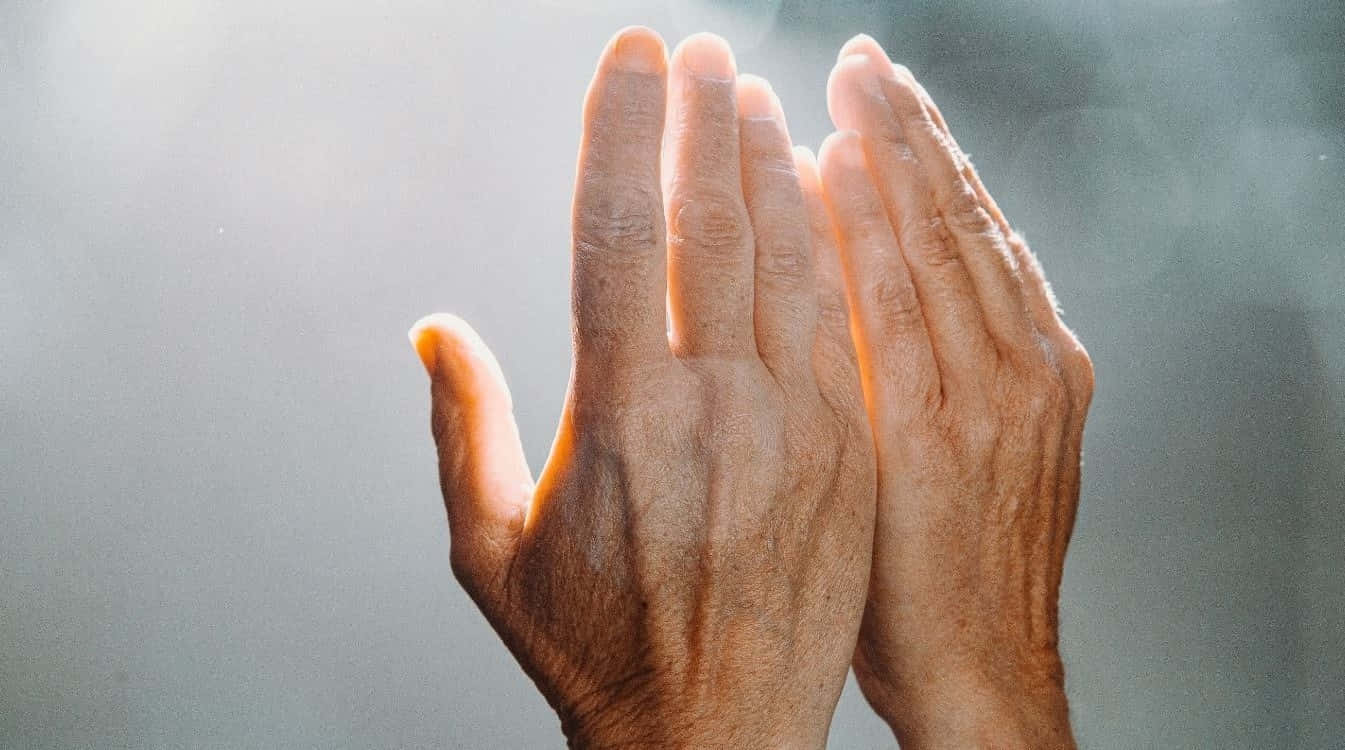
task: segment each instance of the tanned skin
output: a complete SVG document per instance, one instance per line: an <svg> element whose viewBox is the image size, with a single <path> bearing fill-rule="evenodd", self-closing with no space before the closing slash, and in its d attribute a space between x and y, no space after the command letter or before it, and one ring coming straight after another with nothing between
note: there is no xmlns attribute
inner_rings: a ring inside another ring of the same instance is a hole
<svg viewBox="0 0 1345 750"><path fill-rule="evenodd" d="M779 102L764 79L738 74L728 45L714 35L693 35L668 56L656 33L630 27L607 44L587 95L573 210L572 293L574 368L552 452L536 481L524 458L507 388L495 359L469 326L449 314L426 317L410 333L431 379L433 431L451 532L453 572L557 712L571 747L821 748L851 662L868 700L893 728L903 747L1072 747L1056 638L1056 597L1078 493L1080 439L1093 377L1087 356L1060 320L1038 265L985 191L925 90L866 36L846 44L828 89L836 127L817 159L791 144Z"/></svg>
<svg viewBox="0 0 1345 750"><path fill-rule="evenodd" d="M987 192L924 88L867 36L845 44L828 86L829 110L838 129L819 150L826 198L839 231L857 348L878 457L877 518L869 599L854 664L863 693L896 732L902 748L1073 748L1057 640L1057 603L1064 558L1079 496L1081 435L1093 387L1092 362L1060 318L1039 264Z"/></svg>
<svg viewBox="0 0 1345 750"><path fill-rule="evenodd" d="M507 393L494 360L465 323L440 315L419 323L412 336L431 373L434 427L451 530L453 570L559 715L572 747L821 748L851 661L868 587L875 507L874 449L848 329L839 266L816 179L804 195L779 103L764 80L737 76L729 46L716 36L693 35L666 60L662 41L647 29L629 29L607 45L587 97L574 203L572 257L574 368L553 451L535 485L524 461Z"/></svg>

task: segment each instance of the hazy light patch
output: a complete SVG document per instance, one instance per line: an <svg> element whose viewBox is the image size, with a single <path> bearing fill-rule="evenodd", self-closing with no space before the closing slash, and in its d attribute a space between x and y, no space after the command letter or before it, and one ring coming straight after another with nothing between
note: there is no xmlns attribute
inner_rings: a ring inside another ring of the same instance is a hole
<svg viewBox="0 0 1345 750"><path fill-rule="evenodd" d="M159 132L180 121L193 106L193 96L208 79L210 61L219 41L219 19L211 5L197 2L156 2L133 4L105 3L70 3L55 14L48 37L48 90L55 94L64 110L90 134L102 134L113 139L146 137L145 127Z"/></svg>
<svg viewBox="0 0 1345 750"><path fill-rule="evenodd" d="M1339 198L1340 188L1332 183L1336 176L1325 172L1320 163L1325 161L1325 152L1335 145L1329 133L1306 127L1275 124L1246 125L1237 133L1232 156L1243 173L1237 181L1254 189L1257 206L1272 211L1285 222L1306 218L1303 212L1331 210L1329 197Z"/></svg>
<svg viewBox="0 0 1345 750"><path fill-rule="evenodd" d="M754 50L738 55L739 71L760 75L768 79L783 105L791 140L798 145L806 145L816 151L822 139L834 129L825 107L825 86L838 49L848 36L848 31L839 31L830 36L823 34L801 34L793 26L782 26L769 35Z"/></svg>
<svg viewBox="0 0 1345 750"><path fill-rule="evenodd" d="M1115 41L1108 32L1114 32L1121 21L1116 2L1112 0L1054 0L1052 8L1043 8L1033 17L1038 21L1049 26L1061 33L1067 38L1080 38L1084 35L1104 45Z"/></svg>
<svg viewBox="0 0 1345 750"><path fill-rule="evenodd" d="M1238 173L1229 183L1239 188L1227 198L1228 222L1251 222L1260 241L1252 249L1261 256L1258 266L1277 269L1298 292L1307 296L1317 306L1340 307L1345 296L1345 232L1341 230L1340 207L1345 204L1345 182L1325 155L1340 148L1339 137L1329 132L1301 126L1263 125L1245 127L1238 133L1233 156ZM1265 296L1269 302L1279 298L1278 289L1251 284L1252 293Z"/></svg>
<svg viewBox="0 0 1345 750"><path fill-rule="evenodd" d="M1078 285L1096 285L1109 288L1145 282L1160 270L1175 248L1178 232L1191 222L1193 203L1191 178L1180 166L1188 158L1165 140L1163 132L1143 112L1122 108L1081 108L1057 112L1041 119L1026 136L1011 165L1012 184L1028 192L1023 202L1029 215L1020 221L1031 242L1035 226L1053 242L1033 245L1048 269Z"/></svg>
<svg viewBox="0 0 1345 750"><path fill-rule="evenodd" d="M1325 324L1321 326L1315 339L1320 354L1325 361L1327 372L1337 373L1337 383L1345 382L1345 336L1341 336L1340 332L1345 325L1345 301L1337 300L1335 308L1327 308L1326 313L1322 316Z"/></svg>
<svg viewBox="0 0 1345 750"><path fill-rule="evenodd" d="M781 5L781 0L669 0L668 9L677 33L682 36L702 31L713 31L729 41L737 54L754 49L764 41L774 28Z"/></svg>
<svg viewBox="0 0 1345 750"><path fill-rule="evenodd" d="M1253 85L1245 86L1234 98L1227 95L1217 97L1213 102L1230 110L1230 119L1244 126L1255 126L1265 123L1298 119L1307 116L1313 104L1313 91L1302 63L1291 55L1279 54L1271 55L1264 54L1246 57L1246 64L1257 66L1258 76Z"/></svg>
<svg viewBox="0 0 1345 750"><path fill-rule="evenodd" d="M610 13L614 11L630 11L640 9L657 7L660 3L656 0L642 0L638 2L632 2L628 0L535 0L536 5L547 8L572 12L584 12L602 14Z"/></svg>
<svg viewBox="0 0 1345 750"><path fill-rule="evenodd" d="M18 222L8 222L0 259L0 351L4 352L3 359L12 365L25 362L43 347L51 345L51 326L43 326L41 301L62 299L68 296L60 286L60 277L64 269L53 261L50 248ZM0 368L0 405L19 392L14 387L29 369L20 365ZM44 331L42 336L34 336L33 331Z"/></svg>

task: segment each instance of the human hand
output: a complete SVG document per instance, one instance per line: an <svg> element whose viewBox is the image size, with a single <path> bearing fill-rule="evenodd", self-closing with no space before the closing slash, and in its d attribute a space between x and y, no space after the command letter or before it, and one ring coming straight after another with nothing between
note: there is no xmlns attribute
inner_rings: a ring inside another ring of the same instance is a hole
<svg viewBox="0 0 1345 750"><path fill-rule="evenodd" d="M927 94L905 68L895 67L874 40L861 36L845 46L828 86L829 110L839 131L826 140L819 154L826 196L841 242L861 372L877 448L878 500L871 588L854 664L864 695L895 730L902 747L1072 747L1057 639L1057 602L1064 557L1078 499L1082 429L1094 382L1089 356L1060 319L1040 267L988 194Z"/></svg>
<svg viewBox="0 0 1345 750"><path fill-rule="evenodd" d="M495 359L466 324L449 316L430 316L412 330L412 339L431 376L432 421L452 539L454 573L557 712L573 747L821 747L849 666L867 589L874 507L873 446L848 329L842 283L813 161L792 151L778 101L763 80L737 76L728 46L707 34L689 38L666 64L662 41L649 30L628 29L605 49L587 96L574 204L572 270L574 368L552 455L535 486L523 455L506 387ZM661 189L660 150L668 88L669 174Z"/></svg>

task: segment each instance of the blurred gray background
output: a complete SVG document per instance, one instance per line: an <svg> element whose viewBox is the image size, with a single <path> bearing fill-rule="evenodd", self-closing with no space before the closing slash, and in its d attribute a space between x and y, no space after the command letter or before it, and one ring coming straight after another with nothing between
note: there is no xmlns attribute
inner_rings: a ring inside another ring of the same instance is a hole
<svg viewBox="0 0 1345 750"><path fill-rule="evenodd" d="M622 24L649 23L671 41L710 28L734 43L742 70L769 76L783 98L796 141L815 146L829 130L822 90L837 47L854 32L870 31L926 82L1005 210L1035 246L1098 370L1098 391L1087 434L1084 495L1062 595L1063 644L1076 727L1084 748L1345 748L1345 187L1345 3L1198 0L918 2L536 0L532 2L169 0L126 2L0 0L0 746L8 748L561 747L557 721L448 573L445 526L428 427L427 383L403 333L419 315L442 309L466 316L493 347L510 379L532 466L544 463L568 375L568 210L582 96L600 46ZM832 726L834 748L892 747L892 739L850 685Z"/></svg>

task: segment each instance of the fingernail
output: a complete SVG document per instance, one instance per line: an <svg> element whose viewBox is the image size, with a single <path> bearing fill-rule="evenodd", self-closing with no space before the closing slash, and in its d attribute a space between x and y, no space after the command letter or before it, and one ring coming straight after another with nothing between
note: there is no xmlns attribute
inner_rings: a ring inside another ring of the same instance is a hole
<svg viewBox="0 0 1345 750"><path fill-rule="evenodd" d="M683 64L696 77L726 82L734 79L735 66L731 50L726 42L718 36L706 32L691 36L682 42L680 52Z"/></svg>
<svg viewBox="0 0 1345 750"><path fill-rule="evenodd" d="M613 60L617 67L628 71L645 74L654 74L663 70L665 63L664 47L661 40L655 32L643 27L630 27L618 33L613 46Z"/></svg>
<svg viewBox="0 0 1345 750"><path fill-rule="evenodd" d="M835 131L825 139L820 149L823 154L822 158L827 160L834 159L848 168L865 168L866 164L859 132L852 130Z"/></svg>
<svg viewBox="0 0 1345 750"><path fill-rule="evenodd" d="M856 52L854 48L872 44L881 48L881 47L872 37L863 33L861 33L854 36L845 43L842 46L838 53L838 61L852 54L861 54Z"/></svg>
<svg viewBox="0 0 1345 750"><path fill-rule="evenodd" d="M856 54L847 56L841 61L840 65L852 67L857 69L855 75L862 91L871 97L880 98L885 98L881 85L871 60L868 55Z"/></svg>
<svg viewBox="0 0 1345 750"><path fill-rule="evenodd" d="M781 108L770 84L766 79L750 74L745 74L738 77L737 93L740 117L744 119L777 119Z"/></svg>
<svg viewBox="0 0 1345 750"><path fill-rule="evenodd" d="M422 319L412 326L408 333L408 338L419 357L428 375L432 378L436 376L438 368L439 352L439 336L428 317Z"/></svg>
<svg viewBox="0 0 1345 750"><path fill-rule="evenodd" d="M866 163L860 135L857 131L847 131L842 134L843 139L840 145L840 156L843 163L852 168L866 168Z"/></svg>

